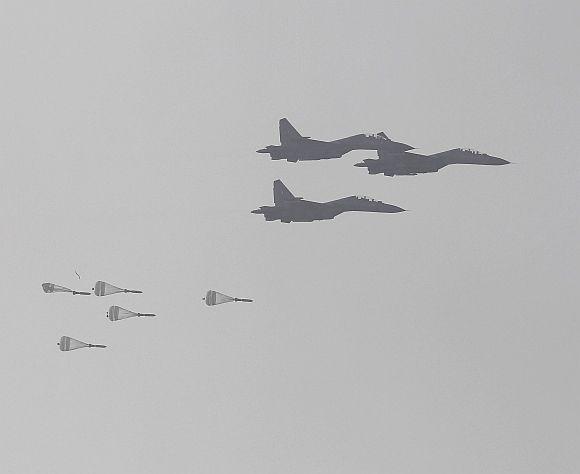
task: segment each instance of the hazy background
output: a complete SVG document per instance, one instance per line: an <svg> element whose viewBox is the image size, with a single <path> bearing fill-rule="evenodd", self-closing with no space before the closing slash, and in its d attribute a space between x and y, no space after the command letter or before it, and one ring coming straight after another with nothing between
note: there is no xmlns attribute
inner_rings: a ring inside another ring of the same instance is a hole
<svg viewBox="0 0 580 474"><path fill-rule="evenodd" d="M0 460L5 473L540 473L577 473L580 469L578 310L580 185L579 156L580 64L577 2L429 2L3 1L0 5L0 131L2 244L0 252L3 313ZM351 165L374 154L356 151L339 160L314 163L272 162L254 150L278 142L278 119L287 116L301 133L325 140L378 130L429 153L463 145L519 163L503 167L452 166L432 175L392 178L371 175ZM272 202L272 180L281 178L296 195L320 201L361 193L410 210L400 215L344 214L332 221L304 224L267 223L249 210ZM40 284L47 281L89 291L97 279L144 291L144 295L116 295L103 298L43 293ZM206 308L200 300L208 288L255 299L255 303ZM159 318L109 322L104 315L112 303L137 311L159 313ZM110 347L61 353L55 344L62 334Z"/></svg>

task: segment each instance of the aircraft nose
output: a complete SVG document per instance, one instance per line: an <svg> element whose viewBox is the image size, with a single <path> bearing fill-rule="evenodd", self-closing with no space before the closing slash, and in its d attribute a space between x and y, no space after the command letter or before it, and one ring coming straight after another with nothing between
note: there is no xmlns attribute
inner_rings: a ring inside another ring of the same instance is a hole
<svg viewBox="0 0 580 474"><path fill-rule="evenodd" d="M362 162L356 163L352 166L359 167L366 167L366 163L365 165L364 161Z"/></svg>
<svg viewBox="0 0 580 474"><path fill-rule="evenodd" d="M263 148L256 151L258 153L268 153L268 150L265 148Z"/></svg>
<svg viewBox="0 0 580 474"><path fill-rule="evenodd" d="M379 209L378 208L379 212L390 213L394 213L405 212L406 210L395 205L383 203L381 203L381 205Z"/></svg>
<svg viewBox="0 0 580 474"><path fill-rule="evenodd" d="M492 165L503 165L510 164L510 162L506 160L493 156L488 156L487 159L488 163Z"/></svg>
<svg viewBox="0 0 580 474"><path fill-rule="evenodd" d="M252 210L251 213L254 214L262 214L262 213L261 209L254 209L256 210Z"/></svg>

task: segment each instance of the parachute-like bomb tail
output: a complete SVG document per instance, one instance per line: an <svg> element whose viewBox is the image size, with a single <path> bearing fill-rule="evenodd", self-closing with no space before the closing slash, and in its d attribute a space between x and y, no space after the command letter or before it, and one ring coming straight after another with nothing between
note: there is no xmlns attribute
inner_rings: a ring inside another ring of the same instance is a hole
<svg viewBox="0 0 580 474"><path fill-rule="evenodd" d="M128 310L124 308L115 305L110 307L107 313L107 316L110 321L116 321L133 317L139 317L143 316L150 317L155 317L156 315L152 313L140 313Z"/></svg>
<svg viewBox="0 0 580 474"><path fill-rule="evenodd" d="M253 302L253 300L245 298L237 298L229 296L214 290L208 290L206 294L205 298L203 298L207 306L213 306L219 304L231 302Z"/></svg>
<svg viewBox="0 0 580 474"><path fill-rule="evenodd" d="M56 286L52 283L43 283L42 286L44 292L47 293L53 293L54 291L54 286Z"/></svg>
<svg viewBox="0 0 580 474"><path fill-rule="evenodd" d="M105 348L105 345L95 344L91 344L80 341L75 339L68 336L62 336L58 344L61 351L69 351L87 347L91 348L92 347Z"/></svg>
<svg viewBox="0 0 580 474"><path fill-rule="evenodd" d="M205 301L206 305L211 306L224 303L231 302L235 300L234 298L224 294L218 292L214 290L208 290L206 294Z"/></svg>
<svg viewBox="0 0 580 474"><path fill-rule="evenodd" d="M97 281L93 289L96 296L105 296L117 293L143 293L139 290L132 290L118 287L109 283L102 281Z"/></svg>
<svg viewBox="0 0 580 474"><path fill-rule="evenodd" d="M63 286L57 285L53 283L43 283L42 286L44 292L47 293L65 292L69 292L73 293L73 290Z"/></svg>
<svg viewBox="0 0 580 474"><path fill-rule="evenodd" d="M74 295L89 295L92 293L77 291L75 291L66 287L54 284L55 283L43 283L42 286L43 290L45 293L49 293L64 292L71 293Z"/></svg>

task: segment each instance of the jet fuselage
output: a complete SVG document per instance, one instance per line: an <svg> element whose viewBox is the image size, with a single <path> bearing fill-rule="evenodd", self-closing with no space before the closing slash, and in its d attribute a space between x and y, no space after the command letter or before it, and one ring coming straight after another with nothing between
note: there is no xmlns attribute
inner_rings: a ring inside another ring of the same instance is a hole
<svg viewBox="0 0 580 474"><path fill-rule="evenodd" d="M339 158L353 150L387 150L390 152L403 152L414 148L410 146L402 143L368 136L362 134L342 139L328 142L309 139L304 139L283 145L270 145L257 151L259 153L268 153L272 160L286 160L290 162L332 159Z"/></svg>
<svg viewBox="0 0 580 474"><path fill-rule="evenodd" d="M354 150L383 150L387 152L402 152L414 149L409 145L393 141L387 137L385 133L380 132L375 135L360 134L345 138L332 141L315 140L301 135L290 123L287 119L283 118L279 122L280 145L270 145L256 151L260 153L269 154L272 160L286 160L291 162L340 158L345 154Z"/></svg>
<svg viewBox="0 0 580 474"><path fill-rule="evenodd" d="M263 214L267 221L279 220L284 223L297 222L311 222L319 220L329 220L344 212L353 211L389 213L395 213L405 211L402 208L381 202L355 196L348 197L324 203L304 200L297 198L293 200L279 202L272 206L262 206L256 210L250 211L254 214Z"/></svg>
<svg viewBox="0 0 580 474"><path fill-rule="evenodd" d="M295 222L312 222L316 220L327 220L332 219L344 211L321 202L299 201L278 204L274 206L262 206L258 209L251 212L255 214L263 214L266 221L270 221L279 220L286 223Z"/></svg>
<svg viewBox="0 0 580 474"><path fill-rule="evenodd" d="M451 164L505 165L510 163L506 160L485 154L457 148L455 149L431 155L424 155L413 153L384 153L379 150L379 159L366 159L362 162L355 164L356 167L367 167L369 174L383 174L386 176L409 175L413 175L436 172L445 167Z"/></svg>

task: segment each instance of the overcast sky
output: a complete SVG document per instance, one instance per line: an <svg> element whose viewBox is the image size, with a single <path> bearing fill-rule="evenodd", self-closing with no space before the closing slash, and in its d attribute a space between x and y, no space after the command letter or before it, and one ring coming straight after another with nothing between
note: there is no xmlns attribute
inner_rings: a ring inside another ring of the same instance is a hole
<svg viewBox="0 0 580 474"><path fill-rule="evenodd" d="M580 471L578 310L580 185L578 138L580 100L579 9L578 2L445 2L107 1L3 1L0 5L0 131L2 244L0 251L3 312L0 460L5 473L409 473L575 473ZM410 177L371 176L353 165L374 152L353 152L338 160L312 163L273 162L254 150L278 142L278 119L286 116L302 134L325 140L379 130L426 153L469 146L518 164L500 167L450 166L435 174ZM410 210L400 214L345 213L332 221L286 225L249 213L258 206L272 204L272 181L279 178L297 195L320 202L360 193ZM45 281L90 291L97 279L144 291L143 295L81 296L42 293ZM209 288L256 301L208 308L200 300ZM105 313L111 304L160 316L109 322ZM55 344L63 334L108 348L60 352Z"/></svg>

